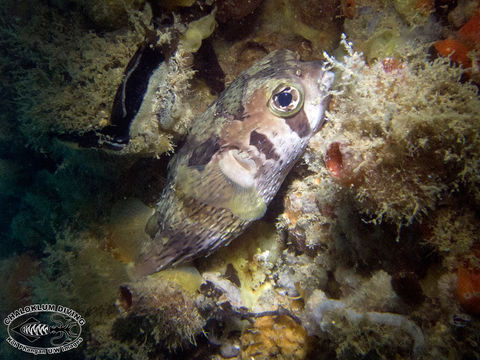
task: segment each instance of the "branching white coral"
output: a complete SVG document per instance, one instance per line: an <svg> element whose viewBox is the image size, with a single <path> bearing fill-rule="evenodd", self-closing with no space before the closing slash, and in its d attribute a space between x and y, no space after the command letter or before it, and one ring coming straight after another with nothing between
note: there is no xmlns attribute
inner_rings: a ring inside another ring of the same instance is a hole
<svg viewBox="0 0 480 360"><path fill-rule="evenodd" d="M363 55L363 53L356 52L353 48L353 43L348 41L345 34L343 32L340 42L347 54L344 56L343 61L337 60L334 56L330 55L326 52L322 52L328 63L329 70L334 70L340 78L336 81L343 86L354 84L357 80L362 70L366 65ZM333 93L336 95L340 93Z"/></svg>
<svg viewBox="0 0 480 360"><path fill-rule="evenodd" d="M367 65L361 53L354 51L352 43L343 34L341 42L347 53L341 61L325 53L329 66L338 73L333 105L326 114L327 122L321 133L324 140L325 151L334 142L342 144L342 151L348 151L353 159L344 173L356 177L357 186L354 190L354 195L361 205L365 213L371 213L377 221L389 220L400 226L420 219L435 207L438 200L449 192L454 191L462 184L467 185L475 196L479 198L478 186L480 175L478 164L480 155L480 100L477 87L461 78L466 70L451 65L448 59L440 58L428 62L423 52L413 54L408 60L387 59ZM349 183L348 177L342 182Z"/></svg>

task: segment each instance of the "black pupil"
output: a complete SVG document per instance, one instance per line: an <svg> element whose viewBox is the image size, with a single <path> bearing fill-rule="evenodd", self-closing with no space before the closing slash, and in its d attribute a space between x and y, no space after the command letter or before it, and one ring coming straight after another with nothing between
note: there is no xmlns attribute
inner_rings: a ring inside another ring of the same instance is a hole
<svg viewBox="0 0 480 360"><path fill-rule="evenodd" d="M293 97L291 93L287 92L281 92L276 95L276 97L277 103L282 107L286 107L290 105L292 101Z"/></svg>

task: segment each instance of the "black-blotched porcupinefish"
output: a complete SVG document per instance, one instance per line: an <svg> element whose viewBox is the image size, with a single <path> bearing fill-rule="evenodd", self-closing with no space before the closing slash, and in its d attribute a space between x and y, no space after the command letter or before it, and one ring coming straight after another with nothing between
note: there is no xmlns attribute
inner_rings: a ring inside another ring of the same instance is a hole
<svg viewBox="0 0 480 360"><path fill-rule="evenodd" d="M329 92L334 79L333 73L325 69L325 65L322 61L302 62L290 50L276 50L239 75L208 109L194 121L184 144L169 163L167 184L160 198L155 219L155 228L152 241L143 245L140 256L135 263L135 273L140 276L156 272L168 266L175 265L201 255L208 255L221 245L226 245L243 231L251 223L264 215L268 205L278 190L289 171L303 153L311 136L320 128L324 121L324 112L329 100Z"/></svg>

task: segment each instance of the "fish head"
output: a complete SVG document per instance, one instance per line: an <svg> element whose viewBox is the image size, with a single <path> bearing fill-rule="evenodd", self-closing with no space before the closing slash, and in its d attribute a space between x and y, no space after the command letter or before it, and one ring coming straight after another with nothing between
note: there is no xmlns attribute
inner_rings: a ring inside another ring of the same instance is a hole
<svg viewBox="0 0 480 360"><path fill-rule="evenodd" d="M185 145L177 156L178 161L174 161L171 174L174 179L177 192L217 208L227 209L240 219L247 221L256 220L264 215L267 205L273 197L293 165L303 153L311 136L324 124L323 115L329 99L334 74L326 69L323 61L302 62L293 51L285 50L276 50L242 73L220 96L194 125Z"/></svg>
<svg viewBox="0 0 480 360"><path fill-rule="evenodd" d="M290 128L302 137L310 136L320 128L324 121L324 112L330 97L330 90L334 81L334 74L326 69L326 64L322 61L312 61L308 62L300 61L295 53L288 50L283 49L274 51L246 72L247 80L247 88L244 95L244 118L256 113L263 113L264 117L282 119L289 124ZM258 122L263 121L259 117Z"/></svg>
<svg viewBox="0 0 480 360"><path fill-rule="evenodd" d="M320 128L324 122L324 113L330 97L330 92L334 79L334 74L326 69L325 63L321 61L302 62L293 51L285 50L278 50L273 52L246 71L226 90L220 102L228 121L221 128L218 140L219 147L212 159L217 158L223 174L232 182L244 187L254 186L264 203L269 202L293 165L303 153L310 139ZM249 212L253 214L261 214L261 212Z"/></svg>

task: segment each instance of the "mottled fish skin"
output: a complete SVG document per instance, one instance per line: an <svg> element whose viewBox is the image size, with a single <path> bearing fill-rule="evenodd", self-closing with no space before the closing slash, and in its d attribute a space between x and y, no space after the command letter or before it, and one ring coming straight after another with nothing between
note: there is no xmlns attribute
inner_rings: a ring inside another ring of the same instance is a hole
<svg viewBox="0 0 480 360"><path fill-rule="evenodd" d="M263 217L267 207L295 162L301 157L311 137L323 124L324 112L329 100L329 90L333 82L333 73L325 70L324 63L319 61L305 62L299 61L294 53L288 50L277 50L244 71L192 125L184 146L179 150L169 164L167 184L159 200L156 218L158 225L152 241L144 245L135 266L135 274L142 276L159 271L166 267L190 260L200 255L208 255L221 245L226 245L241 233L253 221Z"/></svg>

